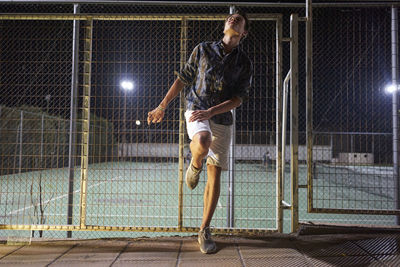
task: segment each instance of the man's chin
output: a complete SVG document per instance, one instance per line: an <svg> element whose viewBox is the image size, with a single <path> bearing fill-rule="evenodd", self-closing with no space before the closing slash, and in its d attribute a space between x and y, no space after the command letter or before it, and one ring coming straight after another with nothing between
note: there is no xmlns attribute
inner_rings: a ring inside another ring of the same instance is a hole
<svg viewBox="0 0 400 267"><path fill-rule="evenodd" d="M229 36L232 37L239 36L239 33L233 29L231 28L229 28L225 30L224 33L224 34Z"/></svg>

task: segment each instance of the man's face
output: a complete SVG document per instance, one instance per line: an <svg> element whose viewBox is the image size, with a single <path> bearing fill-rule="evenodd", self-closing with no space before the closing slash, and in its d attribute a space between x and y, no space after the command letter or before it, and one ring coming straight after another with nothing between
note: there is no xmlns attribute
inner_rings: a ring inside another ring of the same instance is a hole
<svg viewBox="0 0 400 267"><path fill-rule="evenodd" d="M237 32L241 38L247 34L247 33L245 30L245 20L241 15L237 14L233 14L226 19L225 23L224 32L230 29L231 29Z"/></svg>

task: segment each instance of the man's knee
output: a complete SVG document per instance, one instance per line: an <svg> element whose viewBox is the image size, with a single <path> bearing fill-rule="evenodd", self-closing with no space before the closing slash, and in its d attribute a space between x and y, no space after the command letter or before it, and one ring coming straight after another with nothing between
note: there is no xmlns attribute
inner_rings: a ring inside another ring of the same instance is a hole
<svg viewBox="0 0 400 267"><path fill-rule="evenodd" d="M208 132L201 132L196 134L194 139L192 140L195 142L203 149L206 150L208 150L211 144L212 140L211 138L211 134Z"/></svg>

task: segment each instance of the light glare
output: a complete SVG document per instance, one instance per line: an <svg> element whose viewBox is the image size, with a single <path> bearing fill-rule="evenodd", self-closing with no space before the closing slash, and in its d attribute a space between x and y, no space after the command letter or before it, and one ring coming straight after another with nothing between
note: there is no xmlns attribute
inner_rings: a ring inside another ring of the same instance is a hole
<svg viewBox="0 0 400 267"><path fill-rule="evenodd" d="M395 92L400 90L400 84L396 85L397 84L391 84L385 87L385 92L391 94Z"/></svg>
<svg viewBox="0 0 400 267"><path fill-rule="evenodd" d="M136 120L136 125L138 126L142 125L141 124L140 120Z"/></svg>
<svg viewBox="0 0 400 267"><path fill-rule="evenodd" d="M132 90L134 86L133 83L133 82L125 80L126 81L122 81L121 83L121 87L125 90L129 90L128 91Z"/></svg>

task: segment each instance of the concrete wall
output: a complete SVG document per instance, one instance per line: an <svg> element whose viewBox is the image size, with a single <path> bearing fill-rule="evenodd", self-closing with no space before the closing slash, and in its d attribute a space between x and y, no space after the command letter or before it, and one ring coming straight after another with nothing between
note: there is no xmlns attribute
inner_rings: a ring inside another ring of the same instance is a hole
<svg viewBox="0 0 400 267"><path fill-rule="evenodd" d="M339 154L338 158L334 158L332 161L332 162L337 163L341 163L360 164L373 164L374 162L374 155L371 153L339 153Z"/></svg>
<svg viewBox="0 0 400 267"><path fill-rule="evenodd" d="M121 157L125 156L128 157L172 157L177 158L179 154L178 148L178 144L152 143L132 143L130 144L119 144L119 148L118 155ZM275 146L269 145L245 145L239 144L235 146L235 158L238 160L262 160L264 154L268 152L272 160L275 160L276 156L276 150ZM313 151L313 159L321 161L331 161L332 157L332 150L330 146L314 146ZM299 160L304 161L306 160L307 150L306 146L299 146ZM286 146L285 158L288 162L290 158L290 146ZM185 156L187 153L189 148L185 148Z"/></svg>

